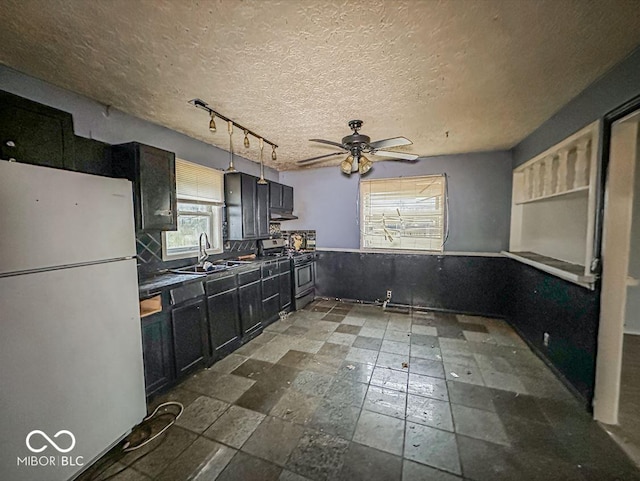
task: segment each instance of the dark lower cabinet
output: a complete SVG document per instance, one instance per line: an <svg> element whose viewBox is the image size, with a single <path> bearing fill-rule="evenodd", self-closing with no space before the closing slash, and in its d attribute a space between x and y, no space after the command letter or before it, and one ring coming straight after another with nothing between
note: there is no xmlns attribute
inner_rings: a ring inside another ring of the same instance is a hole
<svg viewBox="0 0 640 481"><path fill-rule="evenodd" d="M279 283L279 290L280 298L279 296L280 305L279 307L280 311L290 308L292 299L291 280L291 272L285 272L278 275Z"/></svg>
<svg viewBox="0 0 640 481"><path fill-rule="evenodd" d="M238 288L239 293L240 315L243 336L249 334L256 330L261 326L262 316L262 307L261 280L258 280Z"/></svg>
<svg viewBox="0 0 640 481"><path fill-rule="evenodd" d="M144 364L145 385L146 395L150 396L170 385L174 377L174 373L171 346L171 338L170 315L168 311L163 311L141 319L142 327L143 358Z"/></svg>
<svg viewBox="0 0 640 481"><path fill-rule="evenodd" d="M209 356L209 348L207 326L207 311L205 299L192 300L173 308L171 315L172 319L172 329L176 376L180 376L196 368L204 365Z"/></svg>
<svg viewBox="0 0 640 481"><path fill-rule="evenodd" d="M262 301L263 319L263 324L266 325L270 324L278 319L279 311L279 294L276 294Z"/></svg>
<svg viewBox="0 0 640 481"><path fill-rule="evenodd" d="M207 301L208 311L209 330L211 342L212 357L215 360L225 356L237 348L240 343L242 332L240 325L238 294L238 289L234 286L232 289L209 296Z"/></svg>

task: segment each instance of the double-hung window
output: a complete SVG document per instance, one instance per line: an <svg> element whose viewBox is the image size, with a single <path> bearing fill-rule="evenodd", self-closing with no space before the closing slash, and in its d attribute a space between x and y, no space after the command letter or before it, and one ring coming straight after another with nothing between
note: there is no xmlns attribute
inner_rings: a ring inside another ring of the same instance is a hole
<svg viewBox="0 0 640 481"><path fill-rule="evenodd" d="M178 218L178 230L163 233L163 260L170 260L199 256L199 241L201 234L206 233L211 247L206 249L207 255L223 252L222 239L222 211L224 191L223 182L223 172L176 158L176 183Z"/></svg>
<svg viewBox="0 0 640 481"><path fill-rule="evenodd" d="M369 250L409 250L442 251L446 236L445 222L446 216L446 179L444 175L430 175L427 176L369 180L360 180L360 212L361 248Z"/></svg>

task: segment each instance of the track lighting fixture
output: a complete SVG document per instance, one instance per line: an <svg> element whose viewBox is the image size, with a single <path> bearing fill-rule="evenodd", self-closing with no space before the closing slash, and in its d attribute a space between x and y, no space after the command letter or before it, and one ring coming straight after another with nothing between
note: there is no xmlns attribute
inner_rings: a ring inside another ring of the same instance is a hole
<svg viewBox="0 0 640 481"><path fill-rule="evenodd" d="M214 133L215 133L217 129L215 121L215 115L212 111L210 114L209 130Z"/></svg>
<svg viewBox="0 0 640 481"><path fill-rule="evenodd" d="M233 147L231 138L233 131L233 125L244 131L244 139L243 144L246 149L250 148L250 142L249 135L251 135L259 140L262 144L266 143L272 146L272 153L271 157L273 161L277 160L276 148L279 146L274 143L267 140L253 131L228 118L213 110L207 103L200 99L196 98L189 101L189 103L209 113L210 118L209 125L210 132L216 132L216 126L215 119L216 117L228 123L228 127L230 139L230 152L231 158L229 163L229 167L225 172L237 172L233 164Z"/></svg>
<svg viewBox="0 0 640 481"><path fill-rule="evenodd" d="M260 160L260 179L256 182L261 185L265 185L268 183L264 177L264 171L263 154L263 150L264 146L262 138L259 138Z"/></svg>
<svg viewBox="0 0 640 481"><path fill-rule="evenodd" d="M232 140L233 128L233 123L232 121L228 121L229 144L230 160L229 165L225 172L230 173L237 172L237 170L234 165L233 158L233 144Z"/></svg>

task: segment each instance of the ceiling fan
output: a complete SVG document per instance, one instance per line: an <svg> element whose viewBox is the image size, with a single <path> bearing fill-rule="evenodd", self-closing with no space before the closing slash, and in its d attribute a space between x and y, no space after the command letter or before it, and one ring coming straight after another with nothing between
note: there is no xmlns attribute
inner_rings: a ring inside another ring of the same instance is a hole
<svg viewBox="0 0 640 481"><path fill-rule="evenodd" d="M380 150L386 148L413 144L410 140L403 137L397 137L371 142L370 137L359 133L363 123L363 120L352 120L347 122L353 133L342 138L342 143L321 139L310 139L310 141L330 145L344 150L349 153L348 157L341 163L341 171L348 175L357 171L362 175L366 174L372 167L372 162L362 154L364 153L401 160L416 160L418 155L400 152ZM343 152L332 153L297 161L297 164L306 165L317 162L330 157L339 155L343 155Z"/></svg>

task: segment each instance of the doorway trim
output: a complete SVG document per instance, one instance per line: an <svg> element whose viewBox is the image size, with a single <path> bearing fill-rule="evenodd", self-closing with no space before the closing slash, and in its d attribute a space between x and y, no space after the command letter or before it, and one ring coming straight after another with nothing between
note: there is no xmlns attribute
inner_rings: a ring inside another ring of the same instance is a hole
<svg viewBox="0 0 640 481"><path fill-rule="evenodd" d="M617 135L635 135L637 140L638 125L630 121L629 125L615 123L640 110L640 95L605 115L601 137L602 157L598 210L602 215L596 217L602 221L596 230L598 236L596 240L602 261L601 302L597 347L595 385L593 405L594 419L607 424L617 424L618 417L624 321L631 226L631 220L635 162L631 165L624 165L618 156L624 155L620 145L612 146L614 125L618 130Z"/></svg>

